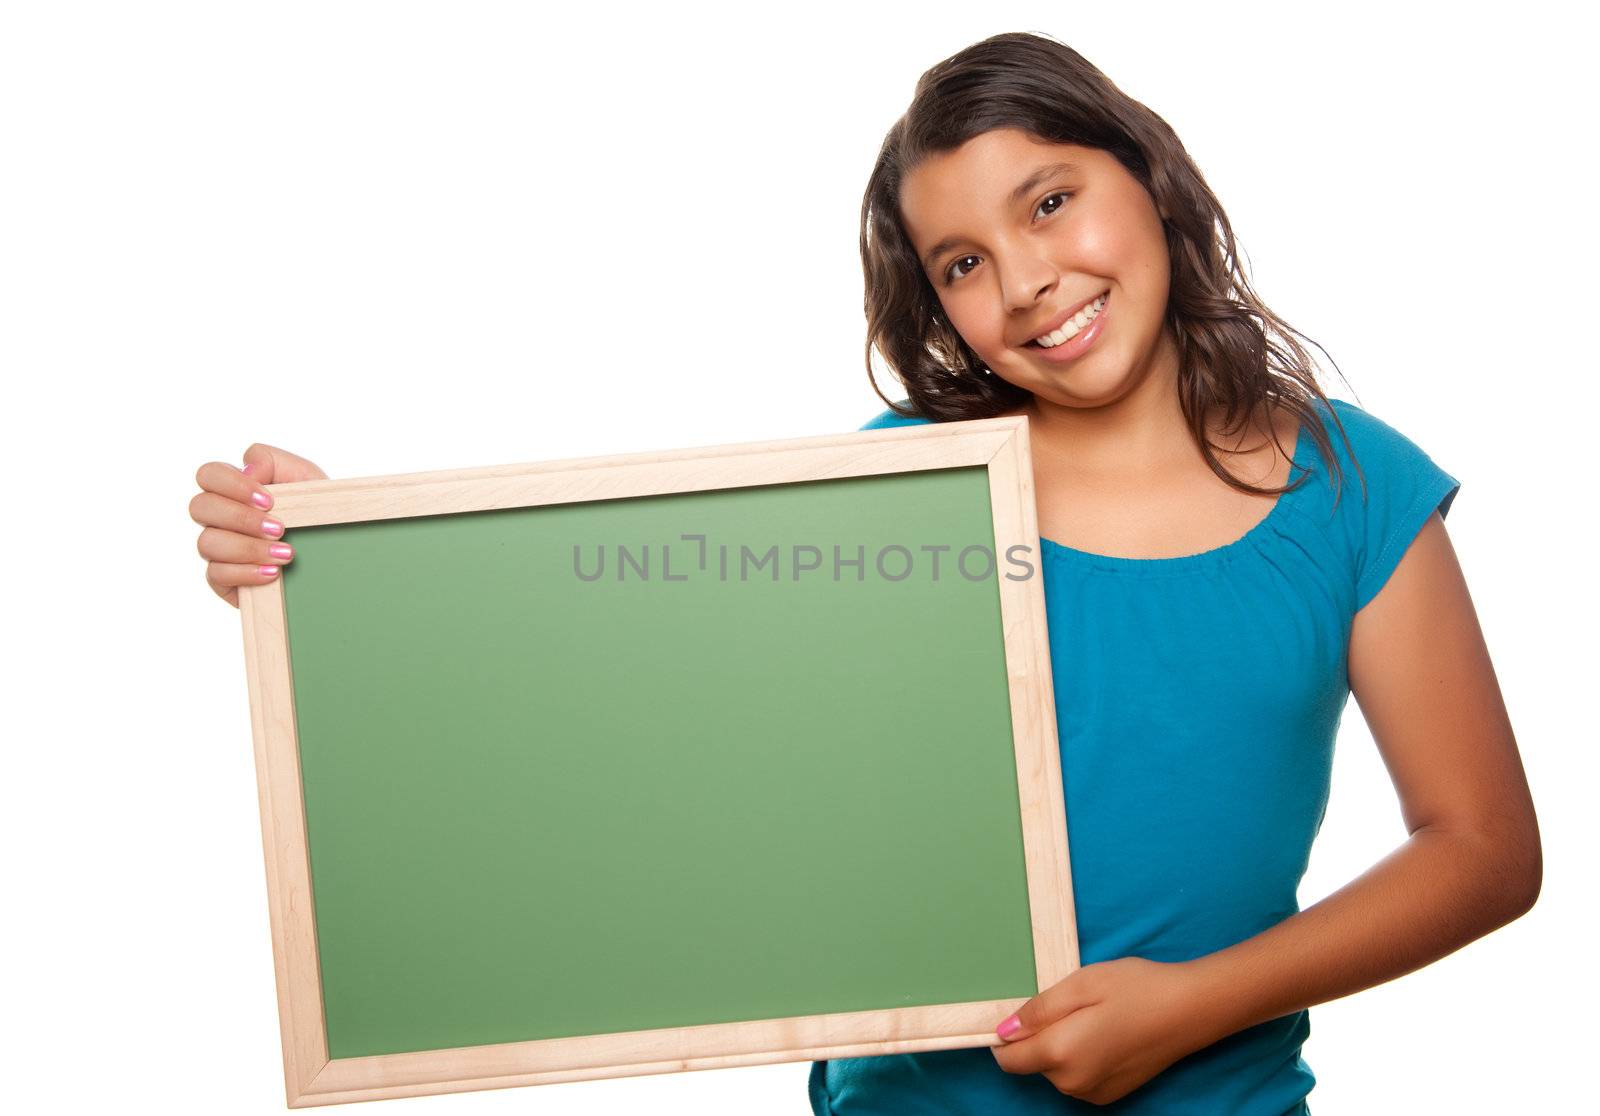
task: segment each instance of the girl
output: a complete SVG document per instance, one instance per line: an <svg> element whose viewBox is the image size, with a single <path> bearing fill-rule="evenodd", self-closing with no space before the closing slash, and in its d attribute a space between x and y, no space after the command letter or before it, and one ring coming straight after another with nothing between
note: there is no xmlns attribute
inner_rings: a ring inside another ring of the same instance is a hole
<svg viewBox="0 0 1600 1116"><path fill-rule="evenodd" d="M1260 303L1238 265L1229 221L1170 127L1067 47L1037 34L1000 34L928 70L884 143L864 200L861 231L869 338L887 360L908 394L862 429L1008 415L1029 417L1082 967L1000 1024L994 1047L816 1062L809 1091L817 1115L1065 1112L1303 1114L1314 1077L1298 1053L1310 1030L1306 1007L1387 981L1437 959L1529 910L1541 885L1541 849L1529 791L1480 628L1442 521L1459 486L1407 438L1358 407L1323 395L1299 335ZM1353 691L1395 781L1410 837L1402 848L1339 892L1299 913L1295 894L1326 804L1334 736ZM211 588L234 604L238 586L267 582L291 556L262 485L323 476L308 460L256 443L242 471L217 461L200 467L192 510Z"/></svg>

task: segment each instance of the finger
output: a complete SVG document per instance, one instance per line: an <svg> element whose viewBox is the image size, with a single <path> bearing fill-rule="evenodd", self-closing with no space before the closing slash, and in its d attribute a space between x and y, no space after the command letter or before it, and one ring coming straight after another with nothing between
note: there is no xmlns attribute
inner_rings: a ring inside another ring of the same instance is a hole
<svg viewBox="0 0 1600 1116"><path fill-rule="evenodd" d="M293 549L290 544L263 538L255 538L235 532L207 526L199 535L197 546L200 556L211 562L263 565L267 564L284 565L293 559Z"/></svg>
<svg viewBox="0 0 1600 1116"><path fill-rule="evenodd" d="M189 511L192 519L203 526L230 531L252 538L280 539L285 531L282 522L254 508L211 492L201 492L190 500Z"/></svg>
<svg viewBox="0 0 1600 1116"><path fill-rule="evenodd" d="M992 1048L992 1052L1001 1069L1010 1074L1033 1074L1064 1069L1070 1057L1069 1053L1061 1049L1058 1037L1051 1028L1039 1034Z"/></svg>
<svg viewBox="0 0 1600 1116"><path fill-rule="evenodd" d="M272 484L275 472L275 462L271 447L261 443L252 443L242 454L243 468L241 473L261 484Z"/></svg>
<svg viewBox="0 0 1600 1116"><path fill-rule="evenodd" d="M273 496L254 475L247 475L239 469L222 462L208 462L200 467L196 474L196 481L202 489L242 504L265 510L270 509L274 502Z"/></svg>
<svg viewBox="0 0 1600 1116"><path fill-rule="evenodd" d="M1044 990L1021 1006L1013 1015L996 1027L999 1037L1014 1042L1028 1037L1075 1011L1096 1001L1090 987L1094 979L1089 967L1078 968L1061 981ZM1013 1030L1011 1024L1013 1017L1017 1024Z"/></svg>
<svg viewBox="0 0 1600 1116"><path fill-rule="evenodd" d="M327 478L322 469L307 459L276 446L257 442L246 448L243 456L244 468L242 472L252 480L262 485Z"/></svg>
<svg viewBox="0 0 1600 1116"><path fill-rule="evenodd" d="M262 585L277 579L279 566L265 564L251 565L212 562L208 564L206 574L207 581L218 595L236 607L238 606L237 589L242 586Z"/></svg>
<svg viewBox="0 0 1600 1116"><path fill-rule="evenodd" d="M1088 1076L1075 1067L1069 1067L1057 1070L1045 1070L1042 1075L1063 1095L1097 1104L1108 1103L1110 1098L1104 1101L1095 1098L1099 1096L1098 1087L1090 1080Z"/></svg>

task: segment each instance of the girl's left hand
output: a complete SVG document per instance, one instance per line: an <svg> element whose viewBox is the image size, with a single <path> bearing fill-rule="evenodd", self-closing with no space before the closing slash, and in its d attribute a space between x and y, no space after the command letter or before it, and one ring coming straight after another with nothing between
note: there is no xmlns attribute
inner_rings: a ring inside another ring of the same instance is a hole
<svg viewBox="0 0 1600 1116"><path fill-rule="evenodd" d="M1120 1099L1176 1061L1222 1037L1210 1033L1204 1017L1205 1003L1190 966L1129 957L1084 966L1024 1004L1015 1015L1021 1027L1001 1037L1008 1041L992 1049L1001 1068L1013 1074L1043 1073L1061 1093L1099 1105Z"/></svg>

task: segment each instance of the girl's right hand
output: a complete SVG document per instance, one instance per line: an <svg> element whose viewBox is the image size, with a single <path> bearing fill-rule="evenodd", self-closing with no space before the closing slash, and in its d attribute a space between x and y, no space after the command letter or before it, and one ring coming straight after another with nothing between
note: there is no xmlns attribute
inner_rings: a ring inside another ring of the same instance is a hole
<svg viewBox="0 0 1600 1116"><path fill-rule="evenodd" d="M203 526L198 539L198 553L207 561L206 580L219 597L238 608L238 586L264 584L276 578L279 567L292 559L293 549L282 540L284 525L267 514L273 502L263 485L327 478L323 470L310 461L273 446L254 443L243 453L244 469L216 461L201 465L195 477L202 490L189 504L190 518Z"/></svg>

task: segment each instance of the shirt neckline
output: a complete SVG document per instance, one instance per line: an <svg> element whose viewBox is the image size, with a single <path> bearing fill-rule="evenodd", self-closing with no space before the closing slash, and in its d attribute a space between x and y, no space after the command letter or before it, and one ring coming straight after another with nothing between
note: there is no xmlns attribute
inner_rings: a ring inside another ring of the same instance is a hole
<svg viewBox="0 0 1600 1116"><path fill-rule="evenodd" d="M1209 567L1229 561L1241 551L1274 527L1285 511L1286 498L1293 493L1286 492L1279 495L1263 518L1236 540L1196 554L1166 557L1136 558L1099 554L1074 548L1040 535L1041 553L1102 569L1123 572L1141 572L1162 573ZM1306 425L1301 423L1297 432L1288 483L1293 483L1304 471L1299 469L1306 439Z"/></svg>

